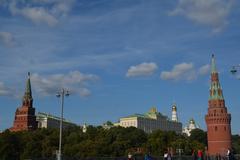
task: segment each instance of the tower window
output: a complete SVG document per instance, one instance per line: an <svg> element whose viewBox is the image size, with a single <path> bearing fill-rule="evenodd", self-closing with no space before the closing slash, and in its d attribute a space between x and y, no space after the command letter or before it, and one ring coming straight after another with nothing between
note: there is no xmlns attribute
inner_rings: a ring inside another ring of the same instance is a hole
<svg viewBox="0 0 240 160"><path fill-rule="evenodd" d="M219 130L218 129L216 125L215 127L215 131Z"/></svg>
<svg viewBox="0 0 240 160"><path fill-rule="evenodd" d="M224 131L226 131L226 125L224 128Z"/></svg>

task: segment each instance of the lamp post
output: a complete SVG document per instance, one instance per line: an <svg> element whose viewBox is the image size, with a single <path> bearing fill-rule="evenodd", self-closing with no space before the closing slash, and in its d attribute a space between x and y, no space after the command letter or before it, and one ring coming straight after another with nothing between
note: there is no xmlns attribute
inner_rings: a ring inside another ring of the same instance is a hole
<svg viewBox="0 0 240 160"><path fill-rule="evenodd" d="M240 64L238 65L232 66L232 69L230 71L234 76L236 74L238 70L236 69L240 69Z"/></svg>
<svg viewBox="0 0 240 160"><path fill-rule="evenodd" d="M176 150L176 153L178 153L178 160L181 160L182 159L181 156L183 152L183 148L182 150L181 145L179 142L178 147Z"/></svg>
<svg viewBox="0 0 240 160"><path fill-rule="evenodd" d="M65 95L66 97L69 96L69 91L64 89L63 87L62 90L55 95L59 98L61 98L61 113L60 126L59 141L59 148L57 156L57 159L60 160L62 159L62 154L61 152L62 148L61 150L62 144L62 136L63 120L63 115L64 99Z"/></svg>

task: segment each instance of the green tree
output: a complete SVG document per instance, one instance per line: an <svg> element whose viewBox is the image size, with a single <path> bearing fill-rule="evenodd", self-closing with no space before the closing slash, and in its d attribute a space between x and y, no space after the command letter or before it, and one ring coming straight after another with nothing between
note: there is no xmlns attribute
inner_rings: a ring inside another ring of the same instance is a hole
<svg viewBox="0 0 240 160"><path fill-rule="evenodd" d="M177 139L177 135L176 133L171 131L167 132L159 130L155 131L148 136L147 144L146 144L148 151L149 151L154 155L158 156L162 156L164 152L165 151L169 148L171 147L171 143L175 141Z"/></svg>
<svg viewBox="0 0 240 160"><path fill-rule="evenodd" d="M43 138L41 142L42 148L41 153L42 157L46 158L51 157L55 157L56 151L58 150L59 140L59 131L56 129L49 129L49 131L47 131L44 140ZM63 143L64 141L65 137L64 139L63 137Z"/></svg>
<svg viewBox="0 0 240 160"><path fill-rule="evenodd" d="M189 136L190 141L196 141L205 145L206 147L207 145L207 132L204 131L200 129L195 129L190 132L191 133L190 138Z"/></svg>
<svg viewBox="0 0 240 160"><path fill-rule="evenodd" d="M6 130L6 131L0 134L0 159L7 160L16 160L20 159L20 155L23 149L21 145L20 134L18 133L12 133L8 130Z"/></svg>
<svg viewBox="0 0 240 160"><path fill-rule="evenodd" d="M240 154L240 136L238 135L233 135L232 138L232 145L234 154Z"/></svg>
<svg viewBox="0 0 240 160"><path fill-rule="evenodd" d="M23 144L24 142L23 152L21 154L21 159L26 159L34 157L37 158L41 158L42 144L41 146L42 142L41 141L43 140L44 136L42 133L37 130L33 132L22 132L21 136L22 142Z"/></svg>

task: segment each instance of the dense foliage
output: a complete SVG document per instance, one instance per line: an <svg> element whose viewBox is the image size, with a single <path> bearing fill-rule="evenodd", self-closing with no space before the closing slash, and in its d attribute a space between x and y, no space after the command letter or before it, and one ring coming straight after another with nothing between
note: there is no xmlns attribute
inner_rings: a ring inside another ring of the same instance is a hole
<svg viewBox="0 0 240 160"><path fill-rule="evenodd" d="M200 149L204 150L204 148L207 144L206 136L206 132L198 129L192 131L192 135L189 137L182 135L178 135L174 132L165 132L158 130L150 134L145 134L142 130L132 127L127 128L115 127L109 129L105 129L101 127L97 127L89 126L86 133L83 133L80 127L71 128L64 130L63 137L63 152L64 156L69 157L81 158L82 157L115 157L126 156L128 152L139 154L146 152L149 152L153 155L158 156L162 156L164 151L170 148L175 154L182 148L183 154L190 155L193 149ZM17 159L40 158L50 158L56 157L56 150L58 149L59 133L58 129L37 129L39 130L28 132L10 132L7 130L0 134L0 159L12 159L17 160ZM240 136L233 136L233 146L236 153L240 153ZM140 148L141 152L137 152Z"/></svg>

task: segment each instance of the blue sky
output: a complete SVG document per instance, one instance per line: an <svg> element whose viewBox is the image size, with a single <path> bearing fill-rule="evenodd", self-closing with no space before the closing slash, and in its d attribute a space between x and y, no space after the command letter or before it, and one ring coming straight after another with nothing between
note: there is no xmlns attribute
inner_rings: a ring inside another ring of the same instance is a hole
<svg viewBox="0 0 240 160"><path fill-rule="evenodd" d="M148 111L152 106L156 106L161 113L171 116L171 105L175 102L178 108L178 115L180 120L184 125L193 117L202 129L206 128L204 116L207 112L209 91L209 66L211 54L215 54L218 70L220 74L220 81L228 110L232 115L232 130L235 134L240 132L240 128L237 124L240 120L240 101L239 96L240 82L236 76L231 75L229 71L232 65L239 65L240 15L240 4L235 0L175 0L171 1L165 0L70 0L34 0L30 2L26 0L0 0L0 93L0 131L12 126L15 110L21 103L28 71L32 72L31 76L34 101L34 105L37 111L45 112L59 115L60 109L60 103L54 94L63 87L70 89L71 96L66 99L64 114L66 118L80 125L84 123L96 125L100 125L108 120L115 122L121 117L136 113L143 113Z"/></svg>

